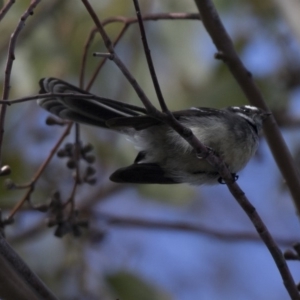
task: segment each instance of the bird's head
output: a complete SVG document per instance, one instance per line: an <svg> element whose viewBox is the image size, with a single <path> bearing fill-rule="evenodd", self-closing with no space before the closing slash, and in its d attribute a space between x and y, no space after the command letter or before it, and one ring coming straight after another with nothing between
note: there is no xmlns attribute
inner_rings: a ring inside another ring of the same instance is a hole
<svg viewBox="0 0 300 300"><path fill-rule="evenodd" d="M243 118L251 125L255 128L257 133L261 133L263 122L272 114L269 112L267 112L257 107L248 105L243 105L245 106L236 106L228 107L227 110L238 115Z"/></svg>

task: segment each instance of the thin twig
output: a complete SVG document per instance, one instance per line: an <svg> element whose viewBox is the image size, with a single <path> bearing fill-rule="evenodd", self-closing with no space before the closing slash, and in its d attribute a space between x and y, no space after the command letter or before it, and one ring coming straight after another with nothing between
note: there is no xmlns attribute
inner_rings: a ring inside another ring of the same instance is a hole
<svg viewBox="0 0 300 300"><path fill-rule="evenodd" d="M113 45L110 39L106 33L103 26L102 25L95 12L91 6L88 0L82 0L82 1L93 20L96 25L101 36L108 51L112 54L113 54L113 60L127 79L131 84L144 105L148 113L152 115L158 112L153 105L137 82L115 52L113 46Z"/></svg>
<svg viewBox="0 0 300 300"><path fill-rule="evenodd" d="M11 219L16 213L24 204L29 198L31 193L32 193L35 184L42 174L43 172L46 168L62 143L68 134L69 134L73 124L71 121L67 126L66 128L59 139L51 150L49 154L43 163L39 168L33 177L33 178L29 184L29 187L22 199L18 202L10 212L8 217L7 218L7 219Z"/></svg>
<svg viewBox="0 0 300 300"><path fill-rule="evenodd" d="M101 185L97 185L95 189L91 189L90 193L82 199L77 199L77 207L80 212L84 215L88 216L94 214L94 206L100 204L98 203L105 201L109 197L113 196L114 194L118 193L122 190L126 189L126 185L118 185L111 183ZM45 220L40 220L30 227L23 231L23 230L7 237L11 244L19 243L28 242L28 238L35 238L45 230ZM23 208L21 212L27 212L27 208ZM295 241L293 241L288 245L290 245Z"/></svg>
<svg viewBox="0 0 300 300"><path fill-rule="evenodd" d="M30 22L27 22L25 27L23 28L22 33L18 38L18 46L22 45L23 42L28 40L28 38L32 33L35 30L41 26L41 24L45 24L46 21L53 18L53 15L57 9L59 4L63 1L59 0L52 0L50 1L43 1L43 8L39 10L38 14L35 14L35 17L30 20ZM7 52L7 43L1 43L0 46L0 56L3 60ZM31 1L27 0L29 1L18 1L18 3L28 3Z"/></svg>
<svg viewBox="0 0 300 300"><path fill-rule="evenodd" d="M261 238L254 232L242 231L234 232L211 228L202 224L194 224L189 221L180 221L150 220L146 218L124 216L103 212L95 211L93 206L106 199L115 193L120 192L120 189L124 189L124 185L109 185L104 187L98 187L98 189L93 191L93 196L89 195L88 198L84 197L78 204L78 208L83 215L89 215L92 221L90 222L105 221L108 226L115 227L140 229L138 228L153 230L161 230L182 231L186 233L192 233L202 235L214 239L221 240L225 242L237 242L262 243ZM8 237L8 241L12 244L25 242L29 238L34 238L43 232L45 223L43 219L24 231L15 234ZM282 247L290 248L294 244L299 241L300 237L278 237L280 236L274 238L278 244Z"/></svg>
<svg viewBox="0 0 300 300"><path fill-rule="evenodd" d="M80 70L80 80L79 78L80 87L83 88L84 86L84 81L86 65L88 55L88 51L94 39L95 35L98 31L97 27L96 27L91 30L86 42L84 48ZM102 67L106 61L106 58L104 58L97 67L85 90L89 91L93 83ZM123 35L122 31L124 30L124 27L128 27L125 24L123 28L114 42L113 41L114 46L116 45L122 36ZM114 19L114 22L122 22L122 23L126 22L123 17L116 17L116 19ZM104 26L110 23L110 19L106 19L108 20L103 21L103 26Z"/></svg>
<svg viewBox="0 0 300 300"><path fill-rule="evenodd" d="M190 222L180 221L166 222L168 221L159 221L133 217L126 217L118 216L113 214L101 212L94 212L90 213L95 217L96 220L103 220L110 226L123 227L129 227L149 229L168 230L183 231L191 233L195 233L207 236L212 238L219 239L224 241L233 242L253 242L262 243L262 241L254 231L253 233L240 231L238 232L234 232L222 231L218 229L210 228L204 225L197 225ZM275 240L283 246L287 247L291 247L291 245L299 240L299 238L281 238L279 237Z"/></svg>
<svg viewBox="0 0 300 300"><path fill-rule="evenodd" d="M143 15L143 21L149 21L170 20L200 20L200 14L194 13L180 13L177 12L173 13L162 13ZM114 48L125 33L129 27L131 25L138 22L137 18L135 17L130 18L126 18L122 16L117 16L115 17L111 17L103 20L102 24L104 27L109 24L119 22L124 24L121 30L118 35L113 42ZM98 28L96 27L91 30L88 38L86 43L84 47L84 51L80 71L80 87L84 87L84 75L86 64L88 52ZM96 78L99 72L103 66L107 59L103 59L99 64L93 74L86 88L87 92L90 89Z"/></svg>
<svg viewBox="0 0 300 300"><path fill-rule="evenodd" d="M154 66L151 56L151 53L148 44L144 27L143 20L140 9L139 4L137 0L133 0L135 8L139 26L141 34L141 37L147 62L148 66L154 86L161 108L164 113L168 113L169 111L163 97L157 77Z"/></svg>
<svg viewBox="0 0 300 300"><path fill-rule="evenodd" d="M25 22L30 15L32 15L34 10L41 0L32 0L27 10L23 13L15 30L12 34L10 40L8 51L7 63L6 63L4 83L2 98L4 100L8 99L9 95L10 85L11 69L12 71L13 62L15 59L15 48L17 39L21 31L25 27ZM0 117L0 167L2 164L2 147L4 132L4 126L6 110L7 106L4 104L1 108Z"/></svg>
<svg viewBox="0 0 300 300"><path fill-rule="evenodd" d="M14 3L15 3L15 0L10 0L6 3L5 7L4 5L0 12L0 21L4 18L6 14Z"/></svg>

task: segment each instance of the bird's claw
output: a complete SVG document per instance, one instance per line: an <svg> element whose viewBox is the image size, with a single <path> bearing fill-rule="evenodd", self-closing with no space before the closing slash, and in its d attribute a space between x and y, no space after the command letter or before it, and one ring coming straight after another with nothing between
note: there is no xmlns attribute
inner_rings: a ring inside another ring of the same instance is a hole
<svg viewBox="0 0 300 300"><path fill-rule="evenodd" d="M239 176L235 173L231 173L232 178L233 182L236 182L238 180ZM226 184L226 183L222 177L219 177L218 180L219 183L222 184Z"/></svg>

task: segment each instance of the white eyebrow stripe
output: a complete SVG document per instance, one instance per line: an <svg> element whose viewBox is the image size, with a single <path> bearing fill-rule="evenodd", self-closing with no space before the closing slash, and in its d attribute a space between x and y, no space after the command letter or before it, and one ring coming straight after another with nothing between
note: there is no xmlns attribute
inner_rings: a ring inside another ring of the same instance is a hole
<svg viewBox="0 0 300 300"><path fill-rule="evenodd" d="M258 111L258 108L254 106L246 105L244 107L251 110L255 110Z"/></svg>

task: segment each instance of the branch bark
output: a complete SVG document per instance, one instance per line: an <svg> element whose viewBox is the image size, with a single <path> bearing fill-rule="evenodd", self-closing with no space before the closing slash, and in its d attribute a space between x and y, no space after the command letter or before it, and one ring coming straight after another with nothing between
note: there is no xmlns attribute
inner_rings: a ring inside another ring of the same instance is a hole
<svg viewBox="0 0 300 300"><path fill-rule="evenodd" d="M6 241L0 233L0 295L1 299L10 299L29 300L27 299L38 300L42 299L49 300L57 300L56 296L47 288L44 284L28 267L24 262L18 255L10 246Z"/></svg>

